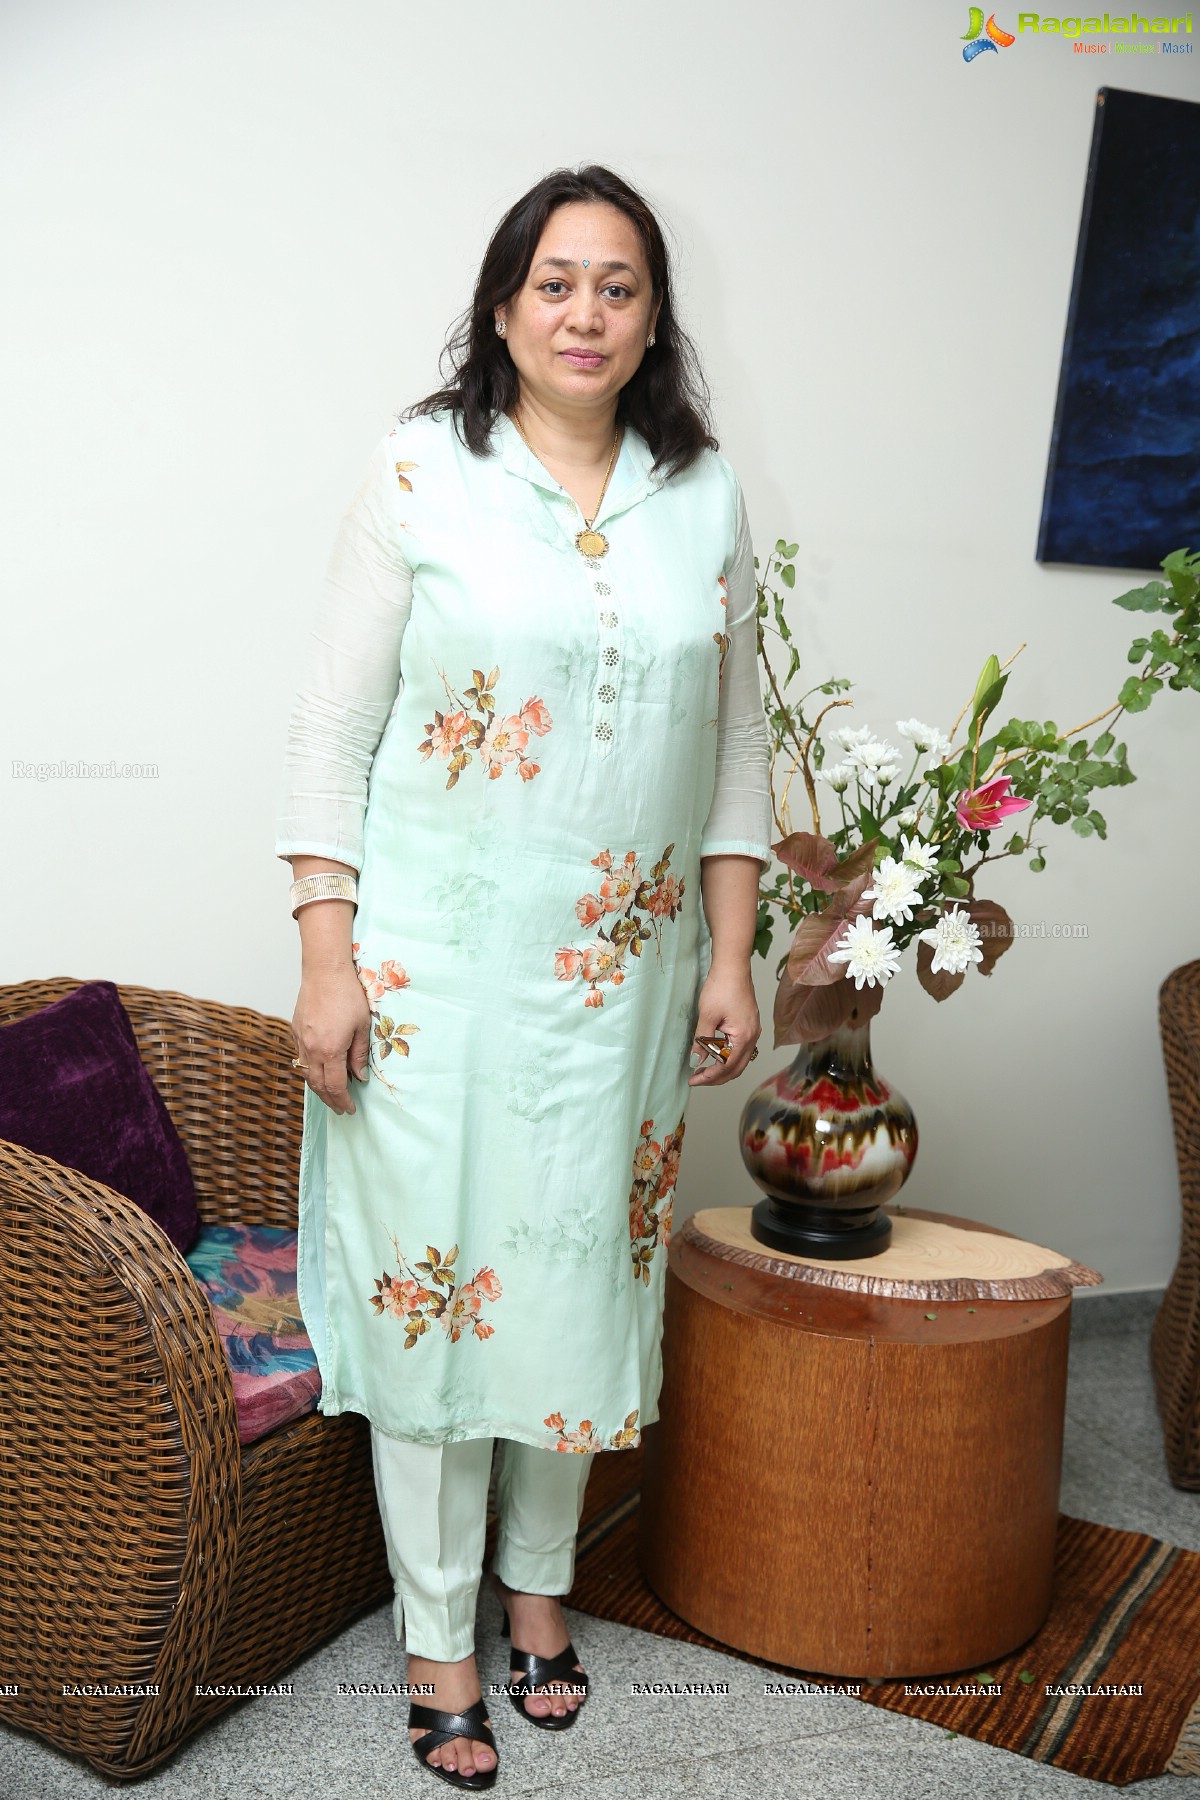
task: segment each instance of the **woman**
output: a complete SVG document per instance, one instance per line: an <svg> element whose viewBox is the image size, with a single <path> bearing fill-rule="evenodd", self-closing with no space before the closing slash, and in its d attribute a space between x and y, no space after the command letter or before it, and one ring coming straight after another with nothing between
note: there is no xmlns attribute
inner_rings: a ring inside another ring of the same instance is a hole
<svg viewBox="0 0 1200 1800"><path fill-rule="evenodd" d="M410 407L380 442L341 521L291 722L276 853L292 863L303 975L292 1027L306 1084L300 1199L299 1298L322 1372L321 1412L359 1411L370 1419L376 1487L412 1683L433 1683L434 1708L413 1704L408 1725L418 1758L458 1786L491 1786L498 1762L473 1653L493 1440L502 1439L494 1584L512 1634L510 1699L542 1729L570 1726L588 1686L562 1617L591 1455L635 1445L658 1413L664 1263L690 1087L734 1080L756 1053L760 1024L750 972L761 873L771 862L767 734L759 685L754 560L740 485L708 428L693 351L674 315L663 233L644 200L610 170L554 171L516 203L493 234L454 351L454 383ZM723 1037L715 1055L692 1041Z"/></svg>

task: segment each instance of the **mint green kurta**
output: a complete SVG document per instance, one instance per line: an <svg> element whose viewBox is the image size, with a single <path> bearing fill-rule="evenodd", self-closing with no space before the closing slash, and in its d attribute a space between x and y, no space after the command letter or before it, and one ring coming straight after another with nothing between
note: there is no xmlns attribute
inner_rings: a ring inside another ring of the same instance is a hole
<svg viewBox="0 0 1200 1800"><path fill-rule="evenodd" d="M646 440L628 429L597 524L611 544L603 559L585 559L574 545L580 511L501 414L490 458L473 457L445 413L398 424L378 443L360 489L342 520L315 629L310 674L294 708L276 854L324 854L360 869L353 955L373 1015L369 1081L350 1085L357 1112L338 1116L306 1088L299 1219L299 1301L321 1367L321 1412L359 1411L389 1435L431 1443L495 1435L549 1448L590 1451L630 1446L658 1415L664 1273L690 1093L688 1060L711 939L701 906L700 855L736 852L770 863L766 736L758 677L753 566L741 489L726 459L711 450L672 481L653 476Z"/></svg>

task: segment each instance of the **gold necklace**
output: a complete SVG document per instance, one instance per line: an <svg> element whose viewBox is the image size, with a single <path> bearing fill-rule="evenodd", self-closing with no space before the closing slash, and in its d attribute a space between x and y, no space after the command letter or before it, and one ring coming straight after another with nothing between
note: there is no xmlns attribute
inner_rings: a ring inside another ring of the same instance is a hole
<svg viewBox="0 0 1200 1800"><path fill-rule="evenodd" d="M599 498L591 519L586 518L576 500L577 509L584 520L584 526L576 535L574 540L576 547L583 556L591 558L603 557L609 549L608 539L602 533L592 529L593 520L598 516L613 471L622 434L622 429L618 426ZM514 409L510 415L520 434L533 455L542 461L526 434Z"/></svg>

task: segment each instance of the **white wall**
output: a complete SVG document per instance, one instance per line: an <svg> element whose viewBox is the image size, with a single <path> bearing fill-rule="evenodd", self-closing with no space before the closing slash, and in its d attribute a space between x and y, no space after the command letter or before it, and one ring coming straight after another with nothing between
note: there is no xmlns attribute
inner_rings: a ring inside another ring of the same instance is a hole
<svg viewBox="0 0 1200 1800"><path fill-rule="evenodd" d="M7 300L2 495L7 541L0 755L6 849L0 980L60 974L169 986L291 1017L299 958L272 832L282 744L302 639L338 516L391 413L435 385L438 353L497 218L549 167L605 160L646 190L676 241L681 309L706 358L723 446L744 480L757 542L798 538L800 580L790 613L813 674L856 677L859 720L886 732L910 714L949 725L992 649L1003 659L1028 640L1008 688L1013 712L1076 724L1116 693L1135 621L1109 604L1136 576L1037 567L1034 549L1096 87L1101 83L1200 98L1200 59L1085 59L1049 39L962 64L958 4L637 5L561 10L460 1L452 10L357 0L24 1L0 26L5 237L18 277ZM1196 696L1165 693L1126 733L1138 784L1102 795L1108 844L1056 833L1043 877L1006 864L985 887L1021 921L1085 921L1086 941L1027 941L939 1009L904 969L874 1029L878 1063L916 1105L923 1140L907 1201L967 1214L1073 1253L1106 1274L1109 1291L1163 1284L1175 1261L1179 1203L1156 1025L1156 988L1173 966L1200 954L1194 792L1187 775L1200 728ZM694 1100L677 1213L754 1198L733 1135L748 1080ZM12 759L154 761L155 781L14 780ZM763 1073L791 1056L770 1043L771 977L759 964Z"/></svg>

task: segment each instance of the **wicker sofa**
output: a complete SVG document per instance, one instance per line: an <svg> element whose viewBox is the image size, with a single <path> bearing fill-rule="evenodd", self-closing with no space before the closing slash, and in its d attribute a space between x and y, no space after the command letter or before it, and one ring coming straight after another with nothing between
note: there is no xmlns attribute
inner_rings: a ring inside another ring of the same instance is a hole
<svg viewBox="0 0 1200 1800"><path fill-rule="evenodd" d="M168 1237L133 1202L49 1159L0 1140L0 1371L6 1398L0 1438L0 1682L19 1691L0 1696L0 1723L33 1731L116 1781L145 1775L237 1697L195 1693L197 1685L272 1683L300 1657L392 1593L374 1489L367 1421L353 1413L326 1419L312 1412L241 1448L229 1368L206 1296ZM302 1090L289 1062L295 1050L287 1023L249 1010L136 986L118 986L143 1059L182 1136L195 1180L202 1223L296 1227ZM80 985L73 978L0 985L0 1025L47 1005ZM62 1691L99 1682L159 1690L117 1697Z"/></svg>
<svg viewBox="0 0 1200 1800"><path fill-rule="evenodd" d="M1180 1250L1177 1265L1151 1330L1151 1357L1159 1411L1163 1426L1166 1458L1171 1482L1179 1488L1200 1491L1200 963L1199 959L1175 969L1163 983L1159 993L1159 1019L1180 1181L1182 1213Z"/></svg>

